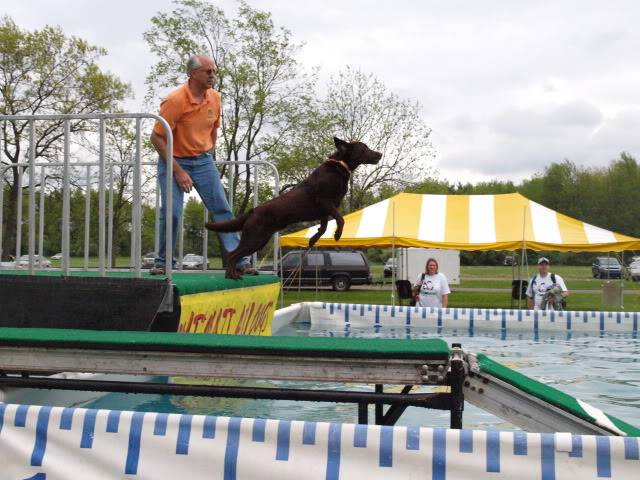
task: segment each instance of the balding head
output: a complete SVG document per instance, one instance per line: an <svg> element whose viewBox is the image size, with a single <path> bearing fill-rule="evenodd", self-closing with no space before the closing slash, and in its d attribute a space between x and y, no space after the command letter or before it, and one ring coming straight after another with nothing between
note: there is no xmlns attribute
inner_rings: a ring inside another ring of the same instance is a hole
<svg viewBox="0 0 640 480"><path fill-rule="evenodd" d="M187 76L191 77L192 72L204 66L210 67L211 66L215 67L215 61L211 57L204 55L191 55L188 60L186 66Z"/></svg>

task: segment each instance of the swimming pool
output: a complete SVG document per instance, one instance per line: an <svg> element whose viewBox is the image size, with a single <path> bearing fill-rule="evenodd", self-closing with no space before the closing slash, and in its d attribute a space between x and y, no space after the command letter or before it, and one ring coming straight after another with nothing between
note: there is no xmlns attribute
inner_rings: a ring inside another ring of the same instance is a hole
<svg viewBox="0 0 640 480"><path fill-rule="evenodd" d="M406 338L442 338L449 343L460 342L465 350L484 353L514 369L556 387L632 424L640 424L640 341L635 335L617 334L537 334L495 332L477 333L472 336L455 331L438 331L434 328L402 327L351 328L347 331L340 328L312 328L309 322L300 322L278 330L278 335L307 336L340 336ZM352 404L342 404L240 399L214 399L198 397L131 394L110 394L83 406L95 408L269 418L297 420L355 422L358 408ZM398 425L448 427L450 413L410 407L400 419ZM512 429L512 425L467 403L464 414L464 428ZM373 390L373 386L358 386L329 383L286 382L287 386L300 388ZM249 385L263 387L286 384L283 382L252 381L237 381L236 385ZM429 391L429 387L423 387L421 391ZM374 412L372 407L370 413L371 420ZM401 387L388 387L397 390Z"/></svg>

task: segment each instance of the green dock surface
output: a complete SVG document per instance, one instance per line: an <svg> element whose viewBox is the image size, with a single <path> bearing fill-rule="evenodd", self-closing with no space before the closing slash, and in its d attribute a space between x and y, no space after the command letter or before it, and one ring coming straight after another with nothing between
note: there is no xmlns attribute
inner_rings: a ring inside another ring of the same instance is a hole
<svg viewBox="0 0 640 480"><path fill-rule="evenodd" d="M180 295L188 295L216 291L252 287L281 282L277 275L247 275L238 280L226 279L223 273L214 273L186 272L173 272L172 281ZM90 271L74 270L69 272L69 276L73 277L100 278L96 270ZM104 275L108 278L136 278L133 272L125 271L109 271ZM63 272L59 270L35 270L34 276L64 277ZM0 269L0 275L18 275L25 276L30 275L26 269ZM161 280L165 277L142 272L140 279Z"/></svg>

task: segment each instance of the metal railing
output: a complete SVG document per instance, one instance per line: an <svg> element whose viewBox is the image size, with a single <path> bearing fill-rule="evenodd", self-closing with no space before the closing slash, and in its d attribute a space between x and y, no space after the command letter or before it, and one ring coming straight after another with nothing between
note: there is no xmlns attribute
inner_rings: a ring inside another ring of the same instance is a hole
<svg viewBox="0 0 640 480"><path fill-rule="evenodd" d="M44 203L47 169L62 168L61 270L68 276L70 269L70 169L79 167L86 169L85 186L84 270L89 270L92 168L98 168L98 270L100 276L105 276L107 271L112 268L113 242L113 168L119 166L128 166L133 168L131 229L130 268L138 278L142 270L142 166L155 166L157 162L142 162L141 122L144 118L158 121L164 129L167 140L167 151L173 151L172 133L167 121L157 115L146 113L103 113L97 114L23 115L0 115L0 121L28 121L29 146L28 161L0 165L0 183L9 169L17 169L17 181L18 189L16 209L15 261L17 266L21 255L23 214L23 173L28 174L28 217L27 221L28 243L28 272L33 275L36 264L36 236L38 236L38 258L43 259L44 239ZM132 161L108 162L106 158L106 121L113 119L135 120L135 154ZM91 162L70 162L70 122L80 120L99 120L98 133L99 139L98 160ZM62 121L63 133L63 161L36 162L35 126L37 121ZM166 185L166 229L164 233L168 253L171 253L173 216L171 215L173 202L172 186L173 178L173 163L168 161ZM257 189L258 167L263 166L271 169L274 179L274 196L279 192L279 176L276 167L267 161L216 162L231 167L238 165L254 166L253 204L255 208L258 201ZM159 185L156 181L155 197L155 224L154 247L157 256L160 237L159 224L160 202ZM0 259L2 254L4 196L0 188ZM39 210L38 231L36 235L36 173L40 168ZM172 255L167 254L165 259L166 277L171 280L173 270ZM203 238L203 271L206 267L208 236L205 228ZM178 241L180 246L179 266L181 270L183 231L181 227ZM277 233L274 244L274 266L277 262ZM209 218L205 206L205 219ZM254 255L254 266L258 258Z"/></svg>

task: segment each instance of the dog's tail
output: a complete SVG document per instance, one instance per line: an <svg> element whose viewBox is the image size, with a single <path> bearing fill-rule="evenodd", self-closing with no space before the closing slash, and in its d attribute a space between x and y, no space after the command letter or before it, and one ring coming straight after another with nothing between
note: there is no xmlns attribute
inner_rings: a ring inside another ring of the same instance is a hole
<svg viewBox="0 0 640 480"><path fill-rule="evenodd" d="M244 224L249 216L253 211L252 209L237 217L231 220L220 222L206 222L205 227L209 230L220 232L236 232L242 230Z"/></svg>

